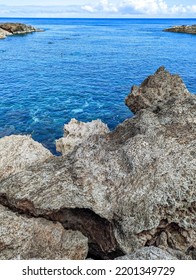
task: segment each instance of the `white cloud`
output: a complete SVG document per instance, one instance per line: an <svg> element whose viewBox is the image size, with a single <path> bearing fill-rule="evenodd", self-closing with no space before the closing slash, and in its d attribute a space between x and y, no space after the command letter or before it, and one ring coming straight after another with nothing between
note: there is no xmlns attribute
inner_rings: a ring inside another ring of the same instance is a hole
<svg viewBox="0 0 196 280"><path fill-rule="evenodd" d="M128 0L122 1L117 4L113 4L108 0L100 0L98 4L90 5L81 7L85 10L91 12L99 12L112 13L133 14L156 14L161 12L162 13L166 13L168 9L168 7L167 3L163 0Z"/></svg>
<svg viewBox="0 0 196 280"><path fill-rule="evenodd" d="M140 14L157 14L166 10L167 10L167 3L162 0L127 0L122 3L119 8L125 13L127 8L130 12L132 8L132 10L139 13Z"/></svg>
<svg viewBox="0 0 196 280"><path fill-rule="evenodd" d="M88 5L84 5L86 6L82 6L81 9L88 12L93 13L97 11L95 7Z"/></svg>
<svg viewBox="0 0 196 280"><path fill-rule="evenodd" d="M190 11L196 13L196 5L191 5L193 6L188 6Z"/></svg>
<svg viewBox="0 0 196 280"><path fill-rule="evenodd" d="M107 0L100 0L98 4L96 5L86 5L81 7L82 9L83 10L84 10L91 13L95 12L99 12L102 13L100 12L111 13L117 13L118 11L118 5L115 5L111 3Z"/></svg>
<svg viewBox="0 0 196 280"><path fill-rule="evenodd" d="M187 11L187 7L186 7L182 5L176 6L178 5L173 5L175 6L172 6L170 11L171 11L172 14L186 13Z"/></svg>
<svg viewBox="0 0 196 280"><path fill-rule="evenodd" d="M175 5L171 6L167 4L168 3L164 0L127 0L121 1L120 0L118 4L113 4L111 1L107 0L100 0L97 4L87 5L82 7L82 9L88 12L93 13L113 13L125 15L136 15L134 14L151 16L162 15L167 15L192 14L196 12L196 5Z"/></svg>
<svg viewBox="0 0 196 280"><path fill-rule="evenodd" d="M101 0L99 4L100 8L101 9L105 12L118 12L118 8L117 5L115 5L111 3L107 0Z"/></svg>

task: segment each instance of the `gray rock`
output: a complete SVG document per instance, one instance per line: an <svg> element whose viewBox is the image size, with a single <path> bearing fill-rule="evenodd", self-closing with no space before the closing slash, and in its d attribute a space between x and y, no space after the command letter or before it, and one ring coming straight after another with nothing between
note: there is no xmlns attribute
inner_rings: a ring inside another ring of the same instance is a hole
<svg viewBox="0 0 196 280"><path fill-rule="evenodd" d="M11 259L76 259L85 259L88 251L88 240L80 232L68 230L65 230L61 224L52 222L42 218L28 218L12 212L0 205L0 260Z"/></svg>
<svg viewBox="0 0 196 280"><path fill-rule="evenodd" d="M196 25L183 25L179 26L174 26L170 28L164 29L164 31L169 32L183 33L192 34L196 34Z"/></svg>
<svg viewBox="0 0 196 280"><path fill-rule="evenodd" d="M176 258L167 252L161 249L156 247L151 246L149 247L144 247L137 250L131 254L116 258L116 260L176 260Z"/></svg>
<svg viewBox="0 0 196 280"><path fill-rule="evenodd" d="M7 136L0 139L0 180L20 171L35 163L41 162L52 156L50 152L39 143L33 140L30 136L13 135L11 136Z"/></svg>
<svg viewBox="0 0 196 280"><path fill-rule="evenodd" d="M43 162L29 166L24 170L0 182L0 203L19 212L35 216L44 217L61 223L66 229L79 230L89 239L90 253L103 257L112 258L119 254L128 254L144 246L156 246L168 251L170 249L186 254L196 247L196 225L195 221L196 201L196 158L195 154L196 142L196 96L188 93L180 78L166 73L166 93L160 94L164 99L158 108L155 102L150 101L146 109L142 109L140 105L134 118L126 120L113 131L101 136L93 135L75 147L73 151L66 156L49 158ZM157 72L158 77L157 88L163 82L160 78L165 72L163 68ZM149 92L149 82L142 85L143 92ZM170 88L175 85L180 88L172 94Z"/></svg>
<svg viewBox="0 0 196 280"><path fill-rule="evenodd" d="M64 136L56 141L56 147L57 151L63 153L61 154L65 155L73 151L75 147L76 146L80 145L82 142L87 141L88 138L93 135L103 135L109 132L109 129L106 124L105 124L100 120L95 120L86 123L75 120L77 119L72 119L69 123L64 125Z"/></svg>
<svg viewBox="0 0 196 280"><path fill-rule="evenodd" d="M135 86L132 87L131 92L127 97L125 102L132 112L136 113L138 110L145 109L149 107L159 107L170 98L178 98L181 100L188 97L190 94L187 89L181 78L177 75L172 75L167 71L166 71L164 67L160 67L155 73L155 74L150 76L146 79L142 83L139 87Z"/></svg>
<svg viewBox="0 0 196 280"><path fill-rule="evenodd" d="M1 23L0 26L0 39L2 39L6 37L7 36L14 35L25 34L35 32L44 31L29 25L18 23Z"/></svg>

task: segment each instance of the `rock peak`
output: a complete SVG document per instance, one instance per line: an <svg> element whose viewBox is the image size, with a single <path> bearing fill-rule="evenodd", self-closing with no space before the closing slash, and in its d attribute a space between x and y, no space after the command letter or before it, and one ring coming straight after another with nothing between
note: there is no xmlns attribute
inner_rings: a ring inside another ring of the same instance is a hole
<svg viewBox="0 0 196 280"><path fill-rule="evenodd" d="M169 99L174 98L179 99L183 99L189 96L190 94L188 90L179 75L172 75L166 70L164 66L160 66L153 76L152 74L144 80L139 87L137 86L133 86L130 93L127 97L125 101L126 105L130 108L131 111L135 113L141 110L141 109L145 109L151 107L156 107L162 103L166 103Z"/></svg>

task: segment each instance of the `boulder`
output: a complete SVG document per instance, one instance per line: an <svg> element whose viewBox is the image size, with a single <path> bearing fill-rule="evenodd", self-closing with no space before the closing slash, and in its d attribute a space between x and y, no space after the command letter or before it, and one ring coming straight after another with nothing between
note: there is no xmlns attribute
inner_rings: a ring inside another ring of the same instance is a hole
<svg viewBox="0 0 196 280"><path fill-rule="evenodd" d="M169 32L183 33L192 34L196 34L196 25L183 25L179 26L175 26L165 29L164 30L164 31Z"/></svg>
<svg viewBox="0 0 196 280"><path fill-rule="evenodd" d="M35 141L29 136L15 135L7 136L0 139L0 179L5 178L26 168L26 167L35 163L41 162L50 157L52 157L51 153L39 143Z"/></svg>
<svg viewBox="0 0 196 280"><path fill-rule="evenodd" d="M68 230L65 230L61 224L52 222L42 218L29 218L15 213L0 205L0 258L1 260L18 259L58 259L69 259L80 260L86 258L88 250L88 240L80 232Z"/></svg>
<svg viewBox="0 0 196 280"><path fill-rule="evenodd" d="M65 155L73 151L75 147L82 143L82 142L87 141L88 138L93 135L98 135L100 136L105 134L109 132L109 129L106 124L105 124L100 120L94 120L90 122L85 123L77 120L76 119L72 119L69 123L64 125L64 136L56 141L56 147L57 151Z"/></svg>

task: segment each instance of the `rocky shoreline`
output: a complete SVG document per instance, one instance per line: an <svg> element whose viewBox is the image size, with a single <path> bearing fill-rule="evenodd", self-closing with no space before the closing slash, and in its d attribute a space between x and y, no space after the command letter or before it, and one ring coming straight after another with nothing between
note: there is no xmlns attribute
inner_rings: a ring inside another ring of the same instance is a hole
<svg viewBox="0 0 196 280"><path fill-rule="evenodd" d="M196 136L196 96L188 91L181 78L177 75L171 75L164 67L160 67L154 74L150 76L139 86L133 86L131 92L126 99L126 104L136 115L132 118L126 120L112 132L99 120L88 123L84 123L74 120L64 126L64 137L57 141L57 148L63 155L56 157L29 136L14 135L0 139L0 259L84 259L88 258L105 259L196 259Z"/></svg>
<svg viewBox="0 0 196 280"><path fill-rule="evenodd" d="M179 26L174 26L170 28L165 29L164 31L169 32L183 33L192 34L196 34L196 25L183 25Z"/></svg>
<svg viewBox="0 0 196 280"><path fill-rule="evenodd" d="M7 36L16 35L28 34L28 33L44 31L40 29L38 29L30 25L23 24L19 23L0 23L0 39L3 39L7 37Z"/></svg>

